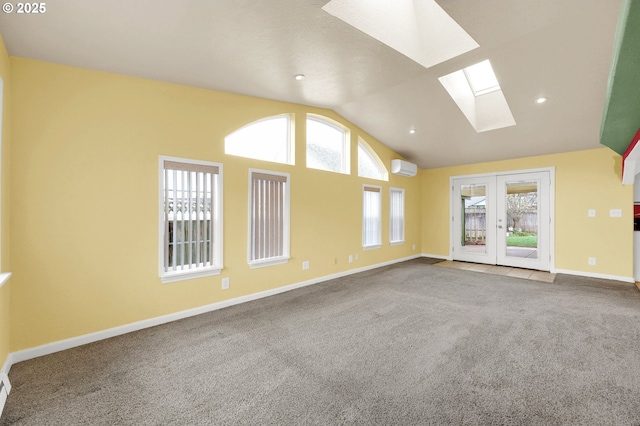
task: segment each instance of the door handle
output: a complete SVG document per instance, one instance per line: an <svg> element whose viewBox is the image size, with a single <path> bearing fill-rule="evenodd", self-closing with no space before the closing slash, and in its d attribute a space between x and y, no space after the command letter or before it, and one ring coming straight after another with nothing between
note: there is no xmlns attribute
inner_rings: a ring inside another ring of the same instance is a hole
<svg viewBox="0 0 640 426"><path fill-rule="evenodd" d="M502 225L498 225L498 228L501 229L504 227Z"/></svg>

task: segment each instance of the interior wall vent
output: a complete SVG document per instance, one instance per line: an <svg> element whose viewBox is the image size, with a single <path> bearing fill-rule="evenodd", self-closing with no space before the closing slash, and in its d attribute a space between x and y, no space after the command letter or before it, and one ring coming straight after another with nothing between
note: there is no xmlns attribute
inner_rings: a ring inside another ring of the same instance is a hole
<svg viewBox="0 0 640 426"><path fill-rule="evenodd" d="M391 173L403 176L412 177L417 174L417 165L403 160L397 159L391 160Z"/></svg>

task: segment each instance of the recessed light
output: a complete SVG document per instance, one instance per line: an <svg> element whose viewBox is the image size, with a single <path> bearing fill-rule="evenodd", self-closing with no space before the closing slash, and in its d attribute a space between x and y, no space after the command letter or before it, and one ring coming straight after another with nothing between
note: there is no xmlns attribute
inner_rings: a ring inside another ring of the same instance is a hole
<svg viewBox="0 0 640 426"><path fill-rule="evenodd" d="M537 99L536 98L536 103L539 104L545 103L547 100L547 98L545 97L541 97Z"/></svg>
<svg viewBox="0 0 640 426"><path fill-rule="evenodd" d="M295 80L300 81L304 79L305 77L305 75L303 74L297 74L294 76Z"/></svg>
<svg viewBox="0 0 640 426"><path fill-rule="evenodd" d="M416 130L412 128L412 129L409 130L410 135L411 134L415 134L416 132Z"/></svg>

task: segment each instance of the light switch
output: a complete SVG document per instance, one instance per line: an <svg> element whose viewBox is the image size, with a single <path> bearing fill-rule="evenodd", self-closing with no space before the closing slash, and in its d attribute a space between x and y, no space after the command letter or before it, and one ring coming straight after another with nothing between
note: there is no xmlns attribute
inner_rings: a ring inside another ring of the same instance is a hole
<svg viewBox="0 0 640 426"><path fill-rule="evenodd" d="M589 209L588 212L588 217L596 217L596 210L594 209Z"/></svg>

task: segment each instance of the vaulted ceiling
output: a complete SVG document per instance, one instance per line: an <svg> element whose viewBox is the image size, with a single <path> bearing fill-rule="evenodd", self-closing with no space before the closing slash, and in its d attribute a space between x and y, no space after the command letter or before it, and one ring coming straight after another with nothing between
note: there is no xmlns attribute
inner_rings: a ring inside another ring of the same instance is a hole
<svg viewBox="0 0 640 426"><path fill-rule="evenodd" d="M480 47L427 68L384 43L322 9L328 0L63 0L46 3L46 13L36 15L0 13L0 30L10 55L206 88L333 109L397 152L424 168L430 168L601 147L600 132L621 0L436 0L438 4ZM516 125L478 133L437 79L489 58ZM549 99L541 105L534 102L540 97ZM299 82L293 77L303 73L306 78ZM380 5L386 0L370 0Z"/></svg>

